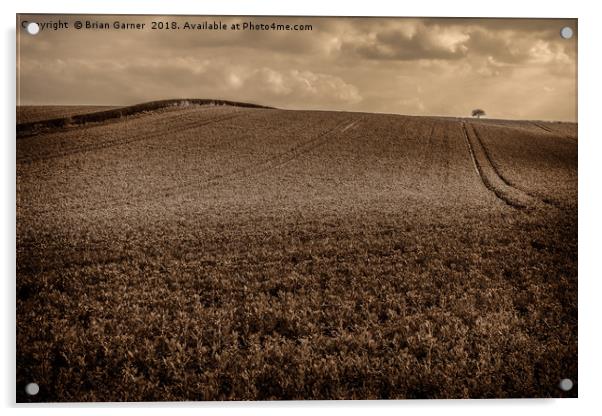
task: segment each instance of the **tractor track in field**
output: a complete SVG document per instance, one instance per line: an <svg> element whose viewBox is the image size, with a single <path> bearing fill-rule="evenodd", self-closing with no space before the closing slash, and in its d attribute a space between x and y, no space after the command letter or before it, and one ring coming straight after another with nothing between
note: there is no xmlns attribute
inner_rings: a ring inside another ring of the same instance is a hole
<svg viewBox="0 0 602 416"><path fill-rule="evenodd" d="M495 194L497 198L514 208L520 209L533 208L543 201L528 194L520 189L516 188L502 177L497 169L494 165L486 149L471 123L462 122L461 126L468 149L470 155L476 172L486 188Z"/></svg>
<svg viewBox="0 0 602 416"><path fill-rule="evenodd" d="M563 133L560 132L550 128L541 123L531 121L530 123L535 126L549 134L551 134L555 136L556 137L564 139L571 141L574 141L578 138L569 134Z"/></svg>
<svg viewBox="0 0 602 416"><path fill-rule="evenodd" d="M357 126L357 124L362 120L360 119L357 120L344 127L341 131L341 133L342 133Z"/></svg>
<svg viewBox="0 0 602 416"><path fill-rule="evenodd" d="M126 145L137 142L154 139L166 134L162 131L156 133L136 135L128 139L113 139L90 145L73 148L59 153L49 154L37 157L22 157L17 159L17 164L28 164L65 157L74 155ZM179 123L178 127L169 130L170 134L178 134L191 129L229 120L240 116L244 111L239 110L226 115L213 117L205 121L194 120L184 123Z"/></svg>
<svg viewBox="0 0 602 416"><path fill-rule="evenodd" d="M531 124L532 124L540 129L545 131L549 133L557 134L557 132L556 132L542 124L541 123L532 121Z"/></svg>
<svg viewBox="0 0 602 416"><path fill-rule="evenodd" d="M558 202L554 200L548 198L544 198L537 194L521 186L516 184L508 179L501 171L500 167L493 157L492 157L488 148L481 137L479 132L477 128L473 124L472 130L483 149L486 157L488 161L492 167L496 175L509 187L513 188L542 203L548 205L552 205L558 208L565 208L565 206Z"/></svg>
<svg viewBox="0 0 602 416"><path fill-rule="evenodd" d="M326 143L328 138L334 133L343 133L350 129L355 127L362 119L358 119L342 128L340 127L350 120L347 120L338 124L333 128L322 133L313 140L311 140L300 145L293 149L285 155L283 154L276 157L273 159L281 159L274 161L270 161L266 162L270 163L274 162L274 164L266 166L264 162L262 169L258 170L255 174L261 174L271 170L276 169L286 164L299 158L301 155L306 154L318 148ZM283 158L279 156L284 156Z"/></svg>
<svg viewBox="0 0 602 416"><path fill-rule="evenodd" d="M350 121L346 120L336 124L333 128L323 131L307 141L298 144L287 150L268 158L257 164L249 164L220 175L216 175L201 182L195 181L191 181L158 189L156 192L162 192L168 195L193 187L195 191L203 190L218 184L222 181L241 176L250 176L262 174L280 167L321 146L326 143L326 139L336 132L342 132L351 127L351 125L347 125L343 130L340 129Z"/></svg>

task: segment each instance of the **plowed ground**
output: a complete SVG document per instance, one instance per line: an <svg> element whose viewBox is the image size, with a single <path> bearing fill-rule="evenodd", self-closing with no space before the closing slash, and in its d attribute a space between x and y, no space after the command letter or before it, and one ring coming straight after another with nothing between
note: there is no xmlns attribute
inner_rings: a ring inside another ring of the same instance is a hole
<svg viewBox="0 0 602 416"><path fill-rule="evenodd" d="M216 107L192 107L35 135L17 140L17 397L18 401L319 399L535 397L577 396L577 388L565 393L557 388L561 378L577 379L577 126L550 124L549 131L529 122L499 122L373 114ZM20 392L30 380L40 384L40 394L31 398Z"/></svg>

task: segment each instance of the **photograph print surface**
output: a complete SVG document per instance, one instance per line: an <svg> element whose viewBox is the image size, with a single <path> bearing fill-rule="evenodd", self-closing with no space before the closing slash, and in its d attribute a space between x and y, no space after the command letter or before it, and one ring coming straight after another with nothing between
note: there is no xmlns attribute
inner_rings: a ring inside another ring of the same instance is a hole
<svg viewBox="0 0 602 416"><path fill-rule="evenodd" d="M413 399L577 397L577 19L511 19L96 15L17 15L16 202L16 381L18 402Z"/></svg>

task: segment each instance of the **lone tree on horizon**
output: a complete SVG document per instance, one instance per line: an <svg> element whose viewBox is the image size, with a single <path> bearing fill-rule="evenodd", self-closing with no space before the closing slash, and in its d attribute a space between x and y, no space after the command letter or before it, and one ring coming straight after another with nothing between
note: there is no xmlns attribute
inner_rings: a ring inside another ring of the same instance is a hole
<svg viewBox="0 0 602 416"><path fill-rule="evenodd" d="M475 109L473 110L472 111L472 116L475 117L480 118L482 116L486 115L485 111L481 109Z"/></svg>

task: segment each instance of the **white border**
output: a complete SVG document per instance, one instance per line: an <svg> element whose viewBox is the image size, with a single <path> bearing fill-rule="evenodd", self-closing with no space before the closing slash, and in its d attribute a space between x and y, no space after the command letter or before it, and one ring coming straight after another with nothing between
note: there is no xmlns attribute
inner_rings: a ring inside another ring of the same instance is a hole
<svg viewBox="0 0 602 416"><path fill-rule="evenodd" d="M0 349L0 404L7 409L4 414L18 414L78 415L82 413L125 415L143 406L148 415L163 415L168 408L183 414L237 415L241 413L257 415L286 415L327 414L337 411L363 416L368 412L395 414L406 413L461 415L506 415L510 413L543 413L547 415L594 414L601 407L598 398L601 384L600 347L600 301L602 273L597 261L597 236L601 233L600 174L602 142L597 126L602 93L600 89L600 48L602 19L593 2L560 1L530 2L523 0L506 0L498 2L458 0L448 1L423 0L396 4L392 1L370 0L359 3L344 1L304 0L295 3L273 0L221 0L188 2L183 0L154 1L126 0L56 0L52 2L40 0L25 0L18 3L2 1L2 79L4 95L1 114L3 131L0 170L2 176L1 259L3 270L0 306L2 312ZM107 13L164 14L311 15L505 17L562 17L579 18L579 314L579 399L551 400L505 400L362 402L191 403L59 405L41 406L15 406L15 325L15 294L14 289L15 257L15 17L15 13Z"/></svg>

